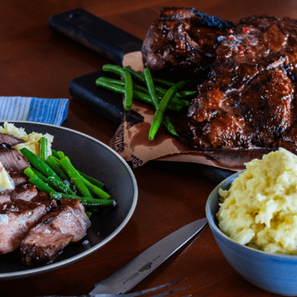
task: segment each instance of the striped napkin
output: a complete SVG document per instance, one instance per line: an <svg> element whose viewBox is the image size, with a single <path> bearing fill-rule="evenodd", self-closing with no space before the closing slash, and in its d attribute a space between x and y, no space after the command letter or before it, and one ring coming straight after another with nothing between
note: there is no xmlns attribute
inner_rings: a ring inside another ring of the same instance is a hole
<svg viewBox="0 0 297 297"><path fill-rule="evenodd" d="M37 122L55 125L61 125L67 117L68 113L69 100L61 98L55 99L48 99L32 97L6 97L0 96L0 121L28 121Z"/></svg>

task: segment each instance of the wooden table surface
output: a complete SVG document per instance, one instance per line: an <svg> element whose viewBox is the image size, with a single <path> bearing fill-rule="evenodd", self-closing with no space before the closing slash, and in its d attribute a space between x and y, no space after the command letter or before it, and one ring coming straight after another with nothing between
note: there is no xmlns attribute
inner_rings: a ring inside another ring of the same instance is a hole
<svg viewBox="0 0 297 297"><path fill-rule="evenodd" d="M49 30L48 22L49 16L80 7L138 37L143 39L151 22L158 17L159 9L165 6L182 6L193 7L203 12L236 22L242 17L258 14L264 14L297 18L297 2L293 0L252 0L248 1L226 0L183 1L109 0L68 0L60 1L46 0L41 1L1 0L0 9L0 96L33 96L47 98L69 98L70 102L68 117L63 126L83 132L107 144L118 127L113 123L70 96L68 90L68 83L75 78L98 70L109 61L78 44L57 36ZM169 162L149 162L143 166L133 170L137 180L139 189L138 203L134 214L124 229L112 240L102 248L85 258L67 266L51 272L28 278L4 281L0 282L0 297L53 295L75 295L86 294L93 288L93 284L109 276L140 253L160 239L185 224L205 216L205 203L210 192L217 183L201 175L198 164L177 164ZM186 284L192 286L182 293L194 296L270 296L274 295L252 286L235 272L220 252L208 226L199 235L135 287L133 291L147 288L187 277ZM183 296L179 293L173 296Z"/></svg>

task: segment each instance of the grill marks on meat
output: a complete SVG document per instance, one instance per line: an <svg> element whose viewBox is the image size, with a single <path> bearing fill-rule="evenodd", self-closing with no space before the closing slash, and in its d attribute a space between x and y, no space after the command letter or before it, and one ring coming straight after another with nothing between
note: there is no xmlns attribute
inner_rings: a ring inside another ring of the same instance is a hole
<svg viewBox="0 0 297 297"><path fill-rule="evenodd" d="M227 33L216 50L216 58L212 65L207 79L198 86L199 95L193 100L188 112L190 136L192 140L192 146L196 148L250 148L254 147L275 148L281 145L292 151L296 151L296 133L294 126L296 122L296 96L295 92L296 80L297 21L289 18L279 19L275 17L261 16L254 16L241 20L231 33Z"/></svg>
<svg viewBox="0 0 297 297"><path fill-rule="evenodd" d="M176 79L184 78L194 74L197 80L205 78L209 70L210 65L214 60L218 37L225 34L230 29L236 26L234 23L211 16L206 15L193 9L188 8L166 7L160 10L160 19L155 21L149 29L143 43L142 50L144 66L149 68L153 73L157 74L170 76L172 70Z"/></svg>
<svg viewBox="0 0 297 297"><path fill-rule="evenodd" d="M297 68L297 20L286 18L281 19L271 16L253 16L244 18L237 24L206 15L193 9L187 8L165 7L160 11L160 18L151 25L144 41L142 49L144 66L156 73L168 75L168 80L175 76L177 80L185 79L185 74L191 75L191 80L196 82L198 90L198 97L193 99L185 121L180 121L180 126L176 127L180 132L180 139L183 143L188 138L192 147L200 149L227 148L241 148L248 149L258 147L269 149L274 149L282 146L297 153L297 138L296 134L297 114L296 88Z"/></svg>
<svg viewBox="0 0 297 297"><path fill-rule="evenodd" d="M40 220L55 204L44 192L39 192L31 201L21 200L15 200L11 201L7 200L6 202L0 204L0 254L4 254L13 251L18 248L21 242L25 237L31 228L37 224Z"/></svg>
<svg viewBox="0 0 297 297"><path fill-rule="evenodd" d="M86 230L90 225L90 221L85 213L84 208L79 202L79 200L71 199L61 199L61 205L54 209L43 218L42 222L30 230L29 234L27 236L23 241L20 247L23 263L30 266L44 264L52 262L67 245L71 242L76 242L83 238L86 234Z"/></svg>

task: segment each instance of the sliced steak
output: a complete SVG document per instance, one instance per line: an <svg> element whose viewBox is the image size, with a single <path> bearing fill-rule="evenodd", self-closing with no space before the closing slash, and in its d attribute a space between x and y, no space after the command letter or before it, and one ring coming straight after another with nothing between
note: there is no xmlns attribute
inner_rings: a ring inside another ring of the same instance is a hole
<svg viewBox="0 0 297 297"><path fill-rule="evenodd" d="M192 8L164 7L160 12L160 18L151 25L143 42L142 51L144 66L149 68L155 75L165 75L171 79L177 80L195 77L197 83L204 80L210 68L211 63L215 60L215 53L218 42L218 38L222 35L224 36L229 30L235 27L235 23L211 16L207 15Z"/></svg>
<svg viewBox="0 0 297 297"><path fill-rule="evenodd" d="M6 203L6 204L11 201L10 194L6 192L2 192L1 194L0 192L0 205ZM1 209L1 205L0 207Z"/></svg>
<svg viewBox="0 0 297 297"><path fill-rule="evenodd" d="M6 203L0 204L0 254L4 254L13 251L18 248L22 241L33 226L40 222L41 218L52 208L56 205L44 192L39 192L37 196L30 201L18 200L13 201L9 201Z"/></svg>
<svg viewBox="0 0 297 297"><path fill-rule="evenodd" d="M38 195L38 190L37 192L36 186L30 183L22 183L16 187L14 191L11 192L11 201L20 200L30 201Z"/></svg>
<svg viewBox="0 0 297 297"><path fill-rule="evenodd" d="M69 243L78 241L86 235L86 230L90 225L90 221L86 214L83 205L79 204L79 200L71 199L61 199L61 205L54 209L43 218L42 222L33 228L31 230L21 244L20 249L22 257L22 262L27 265L31 266L44 264L52 262L58 255Z"/></svg>
<svg viewBox="0 0 297 297"><path fill-rule="evenodd" d="M18 144L24 142L24 140L20 139L8 134L0 133L0 144L7 144L12 147L13 147Z"/></svg>
<svg viewBox="0 0 297 297"><path fill-rule="evenodd" d="M0 145L0 161L4 167L7 171L14 171L21 172L26 168L30 166L30 165L27 159L15 149L11 149L7 147L3 146Z"/></svg>

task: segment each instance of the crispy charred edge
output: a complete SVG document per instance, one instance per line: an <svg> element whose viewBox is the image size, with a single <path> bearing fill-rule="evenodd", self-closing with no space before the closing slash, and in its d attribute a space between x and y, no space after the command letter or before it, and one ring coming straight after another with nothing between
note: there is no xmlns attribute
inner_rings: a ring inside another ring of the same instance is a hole
<svg viewBox="0 0 297 297"><path fill-rule="evenodd" d="M207 27L227 32L228 30L236 27L236 23L235 23L231 21L203 13L193 8L183 7L167 6L169 7L165 7L160 10L160 17L165 20L167 19L170 20L180 20L190 18L196 18L194 22L194 24L198 24ZM178 11L185 11L191 13L188 17L178 17ZM171 11L177 11L174 15L168 13Z"/></svg>

